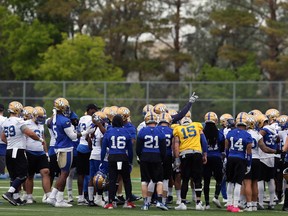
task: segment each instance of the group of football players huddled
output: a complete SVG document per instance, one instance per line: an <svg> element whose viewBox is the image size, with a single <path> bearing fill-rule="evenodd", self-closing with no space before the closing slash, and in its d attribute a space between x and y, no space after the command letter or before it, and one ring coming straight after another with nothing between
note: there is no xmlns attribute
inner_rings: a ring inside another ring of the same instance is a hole
<svg viewBox="0 0 288 216"><path fill-rule="evenodd" d="M176 210L187 210L188 203L195 202L195 210L210 210L210 183L213 176L215 180L215 189L212 201L218 209L224 207L230 212L234 212L264 210L265 194L268 194L268 209L273 210L275 205L282 202L282 211L288 211L288 188L286 189L288 178L288 157L285 152L288 151L288 116L282 115L275 109L269 109L264 114L258 110L239 113L235 118L227 112L219 117L214 111L205 114L203 123L192 121L190 109L198 97L194 92L186 104L179 112L167 108L165 104L159 103L154 106L150 104L144 105L143 112L144 121L136 128L131 122L130 110L126 107L114 106L100 108L94 104L87 105L85 114L80 118L71 110L68 99L58 98L54 100L53 114L48 119L44 107L23 106L20 102L14 101L8 104L9 118L3 117L4 106L0 106L0 127L1 137L0 148L5 143L5 151L0 151L0 172L4 172L5 160L11 183L7 192L1 196L14 206L34 203L33 195L34 175L40 172L44 194L42 202L58 207L71 207L74 201L72 189L73 176L77 173L78 205L99 206L109 210L121 205L125 208L136 208L135 201L143 199L141 210L148 210L152 206L165 210L172 209L169 205L173 203L173 188L176 193ZM132 194L131 172L133 168L133 157L137 157L140 169L142 197ZM49 146L45 141L44 126L47 126L50 136ZM192 200L187 199L189 186L192 190ZM65 187L68 194L68 200L63 199ZM224 202L220 203L220 192ZM202 201L202 187L205 195ZM125 196L121 193L125 189Z"/></svg>

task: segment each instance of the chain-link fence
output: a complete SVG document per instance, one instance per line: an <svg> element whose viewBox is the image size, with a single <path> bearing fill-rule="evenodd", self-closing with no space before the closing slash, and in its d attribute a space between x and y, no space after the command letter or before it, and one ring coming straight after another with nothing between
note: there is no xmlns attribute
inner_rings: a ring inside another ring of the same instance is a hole
<svg viewBox="0 0 288 216"><path fill-rule="evenodd" d="M188 101L191 94L195 91L200 98L193 106L191 110L193 121L202 121L206 112L211 111L217 112L218 116L224 113L229 113L234 115L242 111L248 112L253 109L258 109L263 112L270 108L276 108L282 113L287 114L288 91L287 86L288 82L256 82L252 81L242 82L97 82L89 81L85 82L71 81L0 81L0 102L7 106L10 101L17 100L26 105L36 106L37 105L43 106L50 115L53 105L53 100L58 97L64 97L68 99L72 108L80 117L84 114L86 105L90 103L95 103L100 107L116 105L129 107L131 114L132 121L136 126L143 120L142 109L147 103L154 105L158 103L164 103L172 105L181 109Z"/></svg>

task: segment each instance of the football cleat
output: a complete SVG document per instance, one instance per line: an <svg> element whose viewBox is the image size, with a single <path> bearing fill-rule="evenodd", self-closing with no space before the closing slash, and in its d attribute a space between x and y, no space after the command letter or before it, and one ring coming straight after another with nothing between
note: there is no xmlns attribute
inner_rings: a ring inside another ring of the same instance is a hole
<svg viewBox="0 0 288 216"><path fill-rule="evenodd" d="M187 206L183 203L181 202L177 207L176 205L175 210L187 210Z"/></svg>
<svg viewBox="0 0 288 216"><path fill-rule="evenodd" d="M201 202L200 202L196 204L196 208L194 209L202 211L205 210L205 209Z"/></svg>
<svg viewBox="0 0 288 216"><path fill-rule="evenodd" d="M155 105L154 108L154 112L159 115L159 114L163 113L168 112L168 110L165 104L161 103L159 103Z"/></svg>
<svg viewBox="0 0 288 216"><path fill-rule="evenodd" d="M141 210L147 211L148 209L149 211L149 205L148 204L144 204L141 208Z"/></svg>
<svg viewBox="0 0 288 216"><path fill-rule="evenodd" d="M55 203L55 207L65 208L72 207L72 205L68 203L63 200L59 202L57 202Z"/></svg>
<svg viewBox="0 0 288 216"><path fill-rule="evenodd" d="M105 204L103 208L108 209L113 209L114 208L112 203L108 203L106 204Z"/></svg>
<svg viewBox="0 0 288 216"><path fill-rule="evenodd" d="M35 119L36 123L40 124L44 124L46 120L47 116L46 114L46 110L42 107L40 106L36 106L33 111L33 115Z"/></svg>
<svg viewBox="0 0 288 216"><path fill-rule="evenodd" d="M17 206L17 202L14 200L13 195L12 193L8 192L5 193L1 196L6 200L12 205Z"/></svg>
<svg viewBox="0 0 288 216"><path fill-rule="evenodd" d="M121 115L122 118L124 122L129 120L127 119L130 118L130 110L126 107L119 107L117 111L117 114Z"/></svg>
<svg viewBox="0 0 288 216"><path fill-rule="evenodd" d="M166 207L162 202L157 202L156 205L156 207L162 210L163 210L167 211L168 209L167 205Z"/></svg>
<svg viewBox="0 0 288 216"><path fill-rule="evenodd" d="M152 112L147 112L144 118L145 123L148 124L153 123L157 123L158 121L158 117L156 113Z"/></svg>
<svg viewBox="0 0 288 216"><path fill-rule="evenodd" d="M34 116L33 111L34 113L34 108L31 106L25 106L23 109L22 115L24 120L29 120L33 118Z"/></svg>
<svg viewBox="0 0 288 216"><path fill-rule="evenodd" d="M162 113L158 115L158 121L159 125L161 123L166 123L170 125L172 122L172 118L170 114L168 113Z"/></svg>
<svg viewBox="0 0 288 216"><path fill-rule="evenodd" d="M56 200L56 198L52 198L48 197L46 200L46 203L51 205L55 206Z"/></svg>
<svg viewBox="0 0 288 216"><path fill-rule="evenodd" d="M19 118L22 114L23 110L23 106L20 102L16 101L13 101L9 103L8 110L9 113L16 114Z"/></svg>
<svg viewBox="0 0 288 216"><path fill-rule="evenodd" d="M123 206L123 208L134 208L137 206L132 202L127 202L127 200Z"/></svg>
<svg viewBox="0 0 288 216"><path fill-rule="evenodd" d="M217 207L217 208L221 208L222 207L220 201L214 197L212 201Z"/></svg>
<svg viewBox="0 0 288 216"><path fill-rule="evenodd" d="M64 116L69 117L70 115L70 106L68 100L64 98L58 98L54 100L54 107L56 110L61 112Z"/></svg>
<svg viewBox="0 0 288 216"><path fill-rule="evenodd" d="M217 124L218 122L218 117L216 113L214 112L208 112L207 114L206 112L204 119L205 117L205 123L210 122Z"/></svg>
<svg viewBox="0 0 288 216"><path fill-rule="evenodd" d="M238 207L233 207L231 210L231 212L235 213L240 212L244 212Z"/></svg>

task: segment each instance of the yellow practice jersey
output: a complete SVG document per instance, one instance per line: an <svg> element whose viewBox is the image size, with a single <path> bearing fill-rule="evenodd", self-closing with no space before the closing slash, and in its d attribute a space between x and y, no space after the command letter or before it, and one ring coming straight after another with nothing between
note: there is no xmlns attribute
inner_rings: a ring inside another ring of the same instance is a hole
<svg viewBox="0 0 288 216"><path fill-rule="evenodd" d="M202 149L200 139L200 134L203 129L203 127L201 123L197 122L193 122L188 125L180 125L176 126L173 130L173 133L174 137L178 137L180 141L179 151L180 153L187 150L191 150L198 151L202 152Z"/></svg>

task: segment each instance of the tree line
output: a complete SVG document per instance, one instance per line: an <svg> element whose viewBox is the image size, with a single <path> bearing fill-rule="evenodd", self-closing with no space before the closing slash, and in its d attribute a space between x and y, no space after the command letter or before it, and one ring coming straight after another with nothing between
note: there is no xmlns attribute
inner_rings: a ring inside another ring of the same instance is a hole
<svg viewBox="0 0 288 216"><path fill-rule="evenodd" d="M140 0L0 0L0 74L2 80L104 80L108 81L123 80L131 73L137 74L139 81L156 80L180 81L183 80L212 81L223 80L266 80L270 81L287 80L288 56L288 1L278 0ZM273 95L272 87L269 94Z"/></svg>

